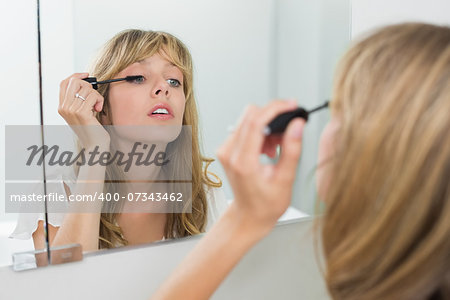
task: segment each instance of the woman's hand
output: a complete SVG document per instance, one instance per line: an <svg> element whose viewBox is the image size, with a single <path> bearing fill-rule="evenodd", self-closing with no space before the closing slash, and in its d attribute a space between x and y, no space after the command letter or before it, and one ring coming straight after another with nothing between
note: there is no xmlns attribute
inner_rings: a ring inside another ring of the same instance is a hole
<svg viewBox="0 0 450 300"><path fill-rule="evenodd" d="M62 116L78 137L81 147L89 152L92 149L102 152L110 150L110 137L108 133L96 118L94 113L102 111L104 99L97 91L92 88L91 84L81 79L88 77L88 73L76 73L61 82L58 112ZM98 250L99 231L102 202L98 199L94 202L89 203L89 211L77 205L74 212L70 211L66 213L62 224L57 230L52 243L52 247L74 243L82 244L83 251L89 251ZM82 164L77 175L77 183L74 189L70 190L65 186L67 197L74 196L90 196L95 200L95 195L103 192L106 165L96 164ZM69 206L74 203L69 203Z"/></svg>
<svg viewBox="0 0 450 300"><path fill-rule="evenodd" d="M264 127L279 114L296 108L297 104L292 101L283 101L279 100L271 103L263 108L252 106L248 107L236 131L232 133L218 151L217 156L224 168L233 190L235 198L230 209L234 210L234 216L239 217L238 221L257 229L262 234L267 234L288 207L291 201L292 189L301 152L303 127L305 123L303 119L293 119L282 137L266 137L263 133ZM281 154L277 163L265 165L260 162L260 154L264 153L273 157L279 143L281 147Z"/></svg>
<svg viewBox="0 0 450 300"><path fill-rule="evenodd" d="M246 111L237 129L226 141L218 151L217 156L224 167L234 192L235 199L226 211L194 249L183 261L153 296L152 299L209 299L226 276L250 248L269 232L278 219L289 205L298 162L301 151L302 134L304 121L300 119L292 120L284 135L279 138L264 136L263 129L276 115L297 108L296 102L275 101L263 108L249 107ZM264 165L259 162L260 153L274 154L276 146L281 143L282 151L279 161L274 165Z"/></svg>
<svg viewBox="0 0 450 300"><path fill-rule="evenodd" d="M82 145L86 147L92 146L101 143L109 144L109 136L107 132L95 117L95 112L99 112L103 109L104 100L103 96L93 89L92 85L82 79L87 77L89 73L75 73L61 82L60 87L60 92L58 112L72 128L79 138Z"/></svg>

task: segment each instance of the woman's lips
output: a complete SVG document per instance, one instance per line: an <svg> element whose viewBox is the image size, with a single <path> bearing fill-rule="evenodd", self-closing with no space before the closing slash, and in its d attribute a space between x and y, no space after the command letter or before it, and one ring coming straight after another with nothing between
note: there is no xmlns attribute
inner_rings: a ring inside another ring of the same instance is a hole
<svg viewBox="0 0 450 300"><path fill-rule="evenodd" d="M167 120L172 119L174 118L172 110L170 106L166 104L162 103L158 103L149 111L148 115L149 117L161 120ZM153 113L157 111L160 113ZM166 113L161 113L163 112L168 112Z"/></svg>

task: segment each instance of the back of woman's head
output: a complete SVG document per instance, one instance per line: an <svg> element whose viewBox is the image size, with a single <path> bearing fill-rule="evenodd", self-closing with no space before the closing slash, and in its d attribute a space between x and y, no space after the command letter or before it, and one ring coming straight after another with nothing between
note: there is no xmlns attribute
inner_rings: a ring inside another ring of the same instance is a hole
<svg viewBox="0 0 450 300"><path fill-rule="evenodd" d="M340 63L333 92L332 113L339 121L340 126L335 136L333 156L326 165L330 182L324 198L327 207L322 226L322 236L327 268L326 279L330 294L336 299L440 299L450 297L450 45L450 28L423 24L410 23L386 27L356 44L347 53Z"/></svg>

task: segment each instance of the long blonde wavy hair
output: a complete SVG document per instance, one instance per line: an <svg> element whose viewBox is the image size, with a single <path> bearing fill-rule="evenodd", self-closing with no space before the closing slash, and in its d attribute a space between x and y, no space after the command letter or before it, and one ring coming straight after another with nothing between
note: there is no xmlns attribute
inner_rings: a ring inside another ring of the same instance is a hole
<svg viewBox="0 0 450 300"><path fill-rule="evenodd" d="M326 266L325 279L333 299L450 299L450 28L416 23L407 23L384 28L354 45L341 61L335 78L331 113L341 122L334 143L336 148L331 159L328 163L330 182L323 200L326 204L325 214L320 224Z"/></svg>
<svg viewBox="0 0 450 300"><path fill-rule="evenodd" d="M186 46L176 37L165 32L149 31L130 29L119 33L107 42L99 54L91 69L90 76L95 76L99 81L113 78L121 71L133 63L140 61L157 53L163 56L180 69L183 74L183 86L186 99L185 109L182 125L190 125L192 138L192 213L168 213L164 236L168 238L182 237L204 232L207 220L207 204L205 185L213 187L221 187L221 180L216 176L206 170L213 159L202 157L199 140L198 115L193 89L193 66L191 56ZM102 213L101 218L99 236L99 248L112 248L118 245L127 245L127 240L123 237L120 227L116 224L117 213ZM111 116L111 109L108 99L109 85L100 85L97 90L104 98L104 107L102 112L96 114L96 118L103 124L103 118ZM114 177L107 167L104 190L110 192L116 188L114 182L110 183ZM212 181L208 175L212 175L216 180Z"/></svg>

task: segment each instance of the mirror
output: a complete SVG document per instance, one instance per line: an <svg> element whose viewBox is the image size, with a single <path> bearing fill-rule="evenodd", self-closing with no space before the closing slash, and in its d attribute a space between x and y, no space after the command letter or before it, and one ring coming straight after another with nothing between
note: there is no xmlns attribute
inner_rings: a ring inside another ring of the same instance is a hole
<svg viewBox="0 0 450 300"><path fill-rule="evenodd" d="M126 4L103 0L93 1L81 0L41 0L42 65L44 104L44 125L66 125L65 120L58 114L59 86L61 81L73 73L86 71L103 44L120 31L132 28L165 31L179 38L188 48L192 56L194 67L194 91L200 118L200 131L204 156L214 158L215 151L227 137L229 127L233 126L247 104L263 105L275 98L296 98L303 107L311 109L330 97L332 76L336 62L347 47L350 37L350 1L278 1L274 0L228 1L197 0L188 2L179 0L159 1L129 0ZM314 171L320 133L328 119L328 112L320 112L309 120L304 136L303 152L292 204L294 215L301 212L311 215L315 213L316 200ZM233 195L220 164L215 160L208 169L222 180L223 199L231 200ZM54 7L58 7L58 14L54 13Z"/></svg>

